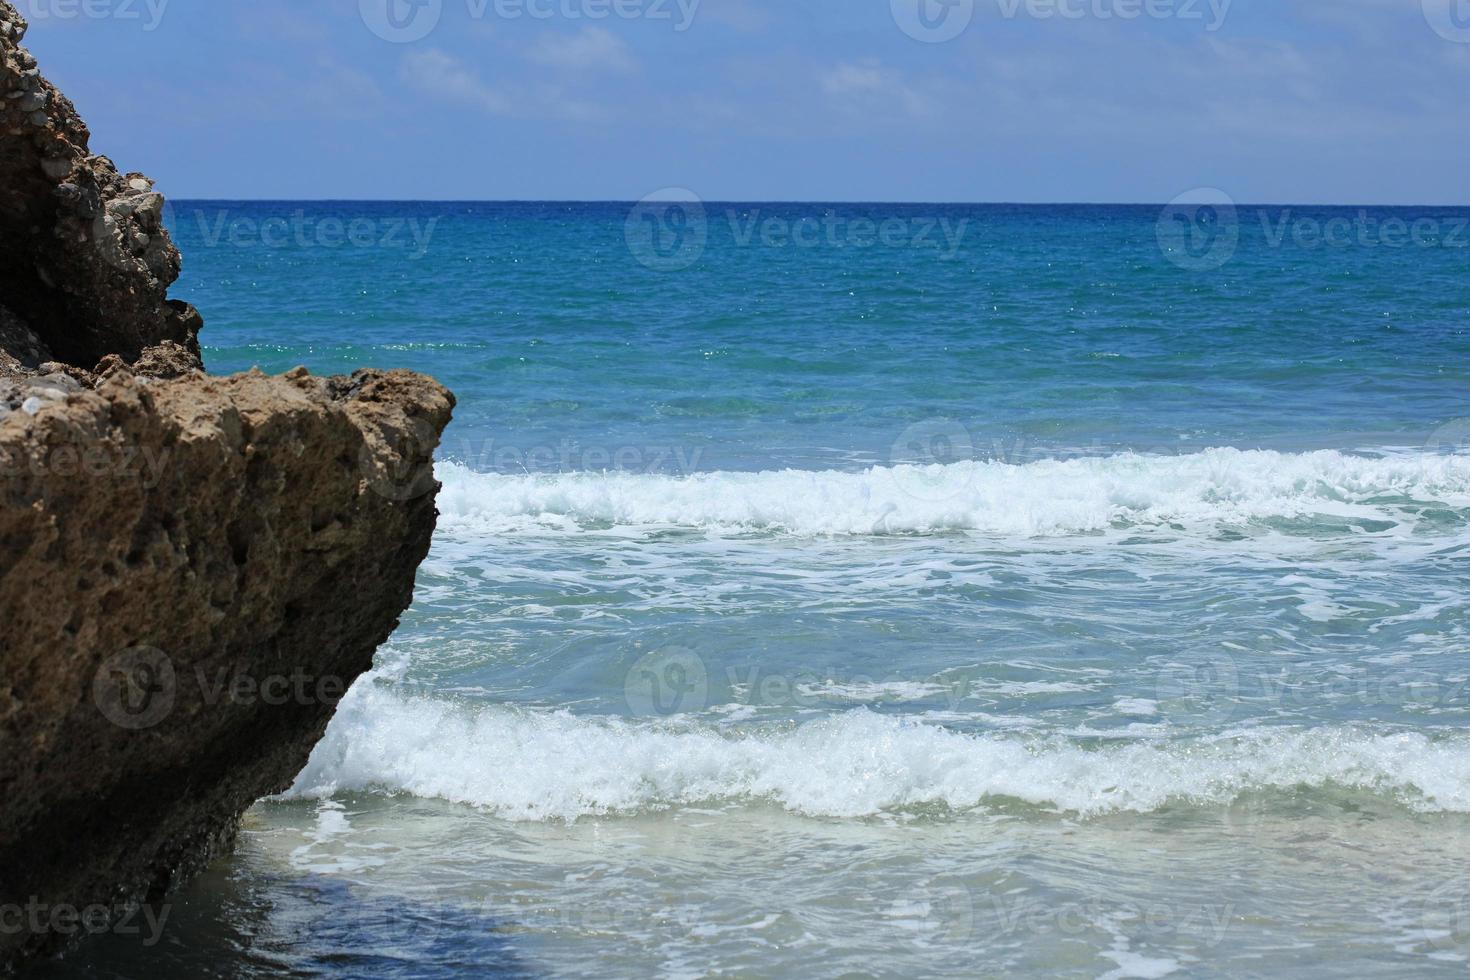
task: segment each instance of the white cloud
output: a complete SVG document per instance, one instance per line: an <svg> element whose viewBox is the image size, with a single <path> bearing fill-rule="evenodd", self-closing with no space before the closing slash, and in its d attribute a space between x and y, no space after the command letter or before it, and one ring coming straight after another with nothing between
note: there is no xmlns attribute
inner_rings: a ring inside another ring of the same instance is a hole
<svg viewBox="0 0 1470 980"><path fill-rule="evenodd" d="M865 60L857 63L842 63L820 75L819 80L823 93L848 110L856 113L886 115L897 114L910 117L921 117L931 114L930 102L907 82L901 73L885 68L876 60Z"/></svg>
<svg viewBox="0 0 1470 980"><path fill-rule="evenodd" d="M507 115L512 113L515 104L504 92L484 82L474 71L452 56L437 48L410 52L404 56L400 72L405 83L423 93L436 95L477 108L493 115Z"/></svg>
<svg viewBox="0 0 1470 980"><path fill-rule="evenodd" d="M380 110L385 98L376 81L366 72L339 64L329 59L319 59L317 71L297 87L301 101L324 115L368 117Z"/></svg>
<svg viewBox="0 0 1470 980"><path fill-rule="evenodd" d="M472 68L450 54L436 48L405 54L400 69L400 76L405 85L416 92L435 99L461 104L493 116L531 118L547 118L586 123L609 122L614 115L609 108L570 92L561 85L492 84L486 81Z"/></svg>
<svg viewBox="0 0 1470 980"><path fill-rule="evenodd" d="M769 8L758 6L750 0L703 0L700 10L701 19L723 24L743 33L760 33L768 28L772 20L772 13Z"/></svg>
<svg viewBox="0 0 1470 980"><path fill-rule="evenodd" d="M554 35L543 38L527 52L527 57L534 62L566 71L594 71L629 72L637 70L638 63L624 42L605 28L589 27L574 36Z"/></svg>

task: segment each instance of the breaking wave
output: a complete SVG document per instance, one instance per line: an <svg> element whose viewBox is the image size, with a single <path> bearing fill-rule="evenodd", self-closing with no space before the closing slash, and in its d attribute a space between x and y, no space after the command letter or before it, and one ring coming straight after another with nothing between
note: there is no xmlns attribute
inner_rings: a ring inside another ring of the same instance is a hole
<svg viewBox="0 0 1470 980"><path fill-rule="evenodd" d="M1470 812L1470 736L1432 737L1421 733L1373 734L1354 728L1268 729L1206 739L1131 742L1091 749L1066 739L970 734L859 709L801 725L732 730L689 721L640 721L468 704L406 695L369 677L356 685L287 797L322 798L346 791L401 793L474 805L514 821L564 820L723 802L769 803L807 816L852 818L936 808L959 812L1011 801L1083 816L1153 811L1170 804L1225 804L1250 791L1336 786L1386 796L1416 810Z"/></svg>
<svg viewBox="0 0 1470 980"><path fill-rule="evenodd" d="M1321 518L1335 525L1371 526L1413 524L1428 510L1470 511L1470 456L1411 452L1372 456L1326 451L1299 454L1216 449L1182 456L1121 455L1015 464L971 461L943 465L879 467L859 472L828 471L714 472L683 477L622 473L577 473L547 476L485 474L453 462L440 463L442 527L451 532L579 531L599 527L673 527L777 532L798 535L862 535L974 531L1035 536L1063 535L1131 527L1244 525L1274 519Z"/></svg>

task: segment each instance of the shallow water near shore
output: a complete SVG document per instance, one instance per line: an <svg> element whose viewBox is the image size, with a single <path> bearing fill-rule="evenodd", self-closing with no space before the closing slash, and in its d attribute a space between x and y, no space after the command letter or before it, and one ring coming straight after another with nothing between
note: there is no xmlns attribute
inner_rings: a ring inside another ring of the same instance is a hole
<svg viewBox="0 0 1470 980"><path fill-rule="evenodd" d="M55 975L592 976L1428 976L1463 972L1470 954L1470 303L1470 250L1452 236L1402 247L1272 242L1246 208L1232 255L1215 269L1174 261L1160 246L1157 208L709 205L699 254L650 262L618 205L183 203L171 219L187 260L182 296L205 310L211 370L404 366L438 375L461 400L439 458L441 526L401 629L355 688L292 790L253 809L237 852L175 899L159 944L110 935L50 971ZM956 247L741 242L750 215L796 221L900 219L966 229ZM1449 229L1470 211L1369 211L1375 221L1430 219ZM324 221L376 230L353 245L319 233ZM260 236L271 221L306 231Z"/></svg>
<svg viewBox="0 0 1470 980"><path fill-rule="evenodd" d="M1254 796L1214 809L1184 808L1090 821L1014 813L903 820L812 820L768 806L705 807L572 824L508 822L444 802L347 795L328 804L270 805L251 816L237 857L188 889L162 944L151 950L111 938L92 956L127 976L273 975L282 968L327 975L449 976L473 966L486 975L780 975L817 970L823 976L857 975L1274 976L1421 976L1462 971L1470 817L1406 815L1331 791L1283 801Z"/></svg>

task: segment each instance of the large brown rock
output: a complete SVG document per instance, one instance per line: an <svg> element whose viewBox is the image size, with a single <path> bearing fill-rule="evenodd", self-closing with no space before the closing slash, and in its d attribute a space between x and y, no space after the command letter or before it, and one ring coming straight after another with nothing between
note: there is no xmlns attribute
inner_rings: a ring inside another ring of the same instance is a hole
<svg viewBox="0 0 1470 980"><path fill-rule="evenodd" d="M29 957L61 951L98 923L154 902L229 846L244 809L290 783L323 733L346 686L363 673L411 600L416 568L427 552L436 520L432 455L452 410L452 396L431 379L404 372L361 371L347 378L317 379L300 369L282 377L208 378L198 355L199 314L165 295L181 262L161 223L163 202L150 181L89 153L87 130L66 98L48 84L19 42L26 26L9 1L0 0L0 973Z"/></svg>
<svg viewBox="0 0 1470 980"><path fill-rule="evenodd" d="M70 101L41 75L35 60L21 44L27 24L9 0L0 0L0 304L25 323L60 360L88 368L109 353L132 362L148 347L168 339L198 355L199 315L185 303L167 300L166 292L180 274L181 258L163 226L164 200L147 177L136 173L121 174L109 159L91 154L89 132Z"/></svg>
<svg viewBox="0 0 1470 980"><path fill-rule="evenodd" d="M404 372L361 372L349 378L192 377L160 384L119 370L94 391L65 391L38 381L21 391L0 392L0 779L0 905L121 909L130 902L153 901L228 846L241 813L261 796L285 788L304 764L349 683L366 669L411 599L415 570L428 550L435 519L431 455L453 406L450 394L430 379ZM51 928L0 934L0 964L61 948L73 937Z"/></svg>

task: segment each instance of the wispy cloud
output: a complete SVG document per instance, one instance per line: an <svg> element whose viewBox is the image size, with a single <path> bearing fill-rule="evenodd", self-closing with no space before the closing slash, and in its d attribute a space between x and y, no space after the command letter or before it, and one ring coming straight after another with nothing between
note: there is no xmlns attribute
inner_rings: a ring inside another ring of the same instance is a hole
<svg viewBox="0 0 1470 980"><path fill-rule="evenodd" d="M911 117L922 117L932 114L931 103L908 83L900 72L885 68L875 60L869 59L864 61L842 63L820 74L819 81L824 94L845 109L864 114L892 115L896 114Z"/></svg>
<svg viewBox="0 0 1470 980"><path fill-rule="evenodd" d="M363 22L359 0L256 0L270 18L246 18L237 5L171 2L156 31L135 20L87 18L86 6L51 4L53 31L37 30L30 44L118 154L159 175L176 194L375 195L413 175L401 191L468 196L484 191L461 161L494 155L508 139L525 152L502 155L497 193L549 197L640 195L656 185L690 186L711 197L838 196L851 199L1165 200L1189 186L1219 186L1243 200L1465 201L1463 162L1470 154L1462 94L1470 84L1470 43L1456 43L1454 0L1296 0L1232 5L1228 21L1215 33L1197 20L1093 16L1123 3L1071 3L1085 18L1006 16L999 0L977 0L974 21L953 41L923 45L899 27L884 0L702 0L689 31L666 19L563 15L596 8L592 3L485 4L446 0L436 32L415 44L389 45ZM358 168L279 167L281 144L368 147ZM119 76L147 97L117 96ZM114 0L109 9L147 10L147 4Z"/></svg>
<svg viewBox="0 0 1470 980"><path fill-rule="evenodd" d="M385 98L377 82L370 74L359 69L343 65L325 57L318 60L317 69L297 88L301 101L323 115L347 116L367 118L381 111Z"/></svg>
<svg viewBox="0 0 1470 980"><path fill-rule="evenodd" d="M553 119L583 123L607 123L613 121L615 114L611 108L572 93L564 86L556 83L532 84L521 82L510 84L493 84L483 79L475 69L442 50L427 49L406 54L401 62L400 76L406 87L435 101L455 103L492 116Z"/></svg>
<svg viewBox="0 0 1470 980"><path fill-rule="evenodd" d="M436 49L427 49L420 51L411 51L404 56L401 67L401 77L405 84L423 94L435 96L467 105L493 115L510 115L515 107L512 99L502 91L484 82L477 73L446 52Z"/></svg>
<svg viewBox="0 0 1470 980"><path fill-rule="evenodd" d="M527 51L527 58L536 63L569 72L594 72L601 71L623 73L637 71L638 63L625 42L605 28L589 27L574 35L552 35L543 38Z"/></svg>

